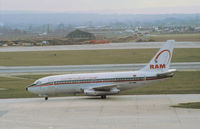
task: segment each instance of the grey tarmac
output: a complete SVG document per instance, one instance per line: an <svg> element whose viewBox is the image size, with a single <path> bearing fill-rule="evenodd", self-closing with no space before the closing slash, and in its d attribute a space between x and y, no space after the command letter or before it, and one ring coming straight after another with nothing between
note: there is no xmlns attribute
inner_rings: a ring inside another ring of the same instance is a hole
<svg viewBox="0 0 200 129"><path fill-rule="evenodd" d="M138 70L146 65L147 64L105 64L101 65L73 65L55 66L15 66L11 67L7 66L0 66L0 75L5 74L10 74L27 73L64 73L62 72L69 73L88 72L115 71L125 71ZM175 69L176 69L179 71L193 71L200 70L200 62L184 62L180 63L171 63L171 64L170 68Z"/></svg>
<svg viewBox="0 0 200 129"><path fill-rule="evenodd" d="M15 99L0 99L0 129L199 129L200 125L200 109L191 109L173 108L169 105L175 105L179 103L200 101L200 94L188 94L186 95L132 95L126 96L108 96L108 98L103 100L98 98L92 97L81 96L73 97L61 97L49 98L48 102L41 98Z"/></svg>
<svg viewBox="0 0 200 129"><path fill-rule="evenodd" d="M64 50L92 50L109 49L136 49L153 48L160 48L164 42L130 42L128 43L118 43L100 44L94 44L76 45L65 45L47 46L31 46L25 47L21 46L9 47L0 47L0 52L14 52L31 51L47 51ZM176 42L175 44L175 48L200 48L200 42Z"/></svg>

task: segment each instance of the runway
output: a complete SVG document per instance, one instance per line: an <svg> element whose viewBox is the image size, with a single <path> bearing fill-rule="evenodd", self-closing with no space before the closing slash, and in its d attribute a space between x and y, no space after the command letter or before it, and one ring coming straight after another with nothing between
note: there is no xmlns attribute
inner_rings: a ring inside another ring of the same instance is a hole
<svg viewBox="0 0 200 129"><path fill-rule="evenodd" d="M179 103L195 101L200 101L200 95L198 94L186 95L144 95L122 96L110 96L105 100L88 97L68 97L50 98L47 102L42 98L16 99L0 99L0 128L3 129L71 129L199 129L200 113L200 109L185 109L168 107L171 105L175 105Z"/></svg>
<svg viewBox="0 0 200 129"><path fill-rule="evenodd" d="M106 64L104 65L75 65L57 66L24 66L10 67L0 66L0 74L7 74L26 73L50 73L65 72L69 73L80 72L89 72L114 71L125 71L138 70L146 65L147 64ZM170 68L175 69L176 69L179 71L185 71L200 70L200 62L185 62L181 63L173 63L171 64Z"/></svg>
<svg viewBox="0 0 200 129"><path fill-rule="evenodd" d="M76 45L65 45L47 46L33 46L25 47L21 46L9 47L0 47L0 52L14 52L31 51L47 51L64 50L91 50L108 49L136 49L153 48L160 48L164 42L130 42L128 43L118 43L100 44L94 44ZM175 44L175 48L200 48L200 42L176 42Z"/></svg>

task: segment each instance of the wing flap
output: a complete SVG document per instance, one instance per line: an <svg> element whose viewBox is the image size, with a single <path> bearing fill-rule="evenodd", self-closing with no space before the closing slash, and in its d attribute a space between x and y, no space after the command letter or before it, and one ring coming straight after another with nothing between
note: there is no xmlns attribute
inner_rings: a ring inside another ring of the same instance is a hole
<svg viewBox="0 0 200 129"><path fill-rule="evenodd" d="M104 90L109 90L113 88L116 88L118 86L115 84L102 84L104 85L99 85L91 87L90 89L97 90L95 91Z"/></svg>
<svg viewBox="0 0 200 129"><path fill-rule="evenodd" d="M94 96L107 95L111 95L118 94L120 90L118 88L117 90L117 85L115 84L107 84L109 85L106 84L104 85L102 85L94 86L90 88L84 89L84 94L90 96Z"/></svg>

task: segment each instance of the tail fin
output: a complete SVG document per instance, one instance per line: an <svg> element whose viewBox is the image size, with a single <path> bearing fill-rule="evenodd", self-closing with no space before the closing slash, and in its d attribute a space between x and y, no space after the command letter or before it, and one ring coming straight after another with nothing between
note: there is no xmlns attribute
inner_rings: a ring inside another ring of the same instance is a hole
<svg viewBox="0 0 200 129"><path fill-rule="evenodd" d="M168 40L157 53L152 59L145 67L140 70L140 71L149 72L159 72L157 73L167 72L170 66L170 64L173 52L173 48L175 41L173 40Z"/></svg>

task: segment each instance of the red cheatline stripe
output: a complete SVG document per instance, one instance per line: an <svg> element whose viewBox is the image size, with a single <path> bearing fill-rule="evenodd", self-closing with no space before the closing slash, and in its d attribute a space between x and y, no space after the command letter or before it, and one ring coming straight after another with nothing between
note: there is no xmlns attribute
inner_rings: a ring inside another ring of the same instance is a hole
<svg viewBox="0 0 200 129"><path fill-rule="evenodd" d="M38 87L51 86L56 85L71 84L76 84L91 83L97 83L112 82L131 82L135 81L133 82L138 81L146 81L143 79L141 80L124 80L110 81L98 81L84 82L75 82L61 83L47 84L43 85L33 86L34 87ZM162 78L146 78L147 82L149 80L156 80L166 78L168 77L164 77Z"/></svg>

